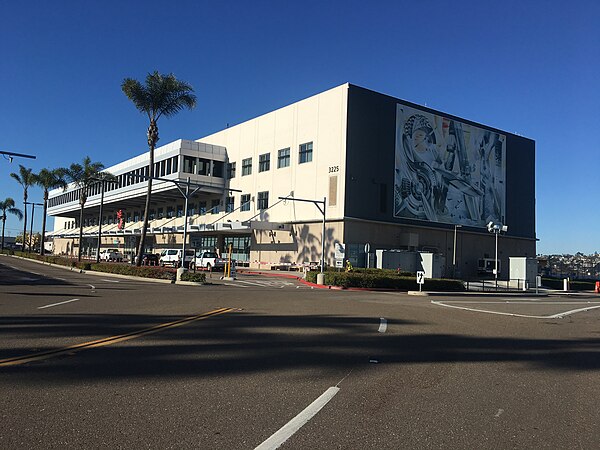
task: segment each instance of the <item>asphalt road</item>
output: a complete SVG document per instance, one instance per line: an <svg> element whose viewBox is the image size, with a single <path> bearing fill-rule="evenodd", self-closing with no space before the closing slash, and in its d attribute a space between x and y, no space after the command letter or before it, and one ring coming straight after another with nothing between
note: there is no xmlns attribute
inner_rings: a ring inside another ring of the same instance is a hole
<svg viewBox="0 0 600 450"><path fill-rule="evenodd" d="M596 448L600 440L598 403L600 375L600 308L596 297L523 299L455 298L443 299L449 305L470 308L465 310L433 303L431 298L399 294L311 289L290 280L241 276L238 282L200 286L181 286L78 273L0 255L0 448L59 448L254 449L282 429L299 428L280 439L282 449L515 448ZM322 409L304 410L320 397ZM544 317L507 316L500 312ZM560 318L549 316L576 310Z"/></svg>

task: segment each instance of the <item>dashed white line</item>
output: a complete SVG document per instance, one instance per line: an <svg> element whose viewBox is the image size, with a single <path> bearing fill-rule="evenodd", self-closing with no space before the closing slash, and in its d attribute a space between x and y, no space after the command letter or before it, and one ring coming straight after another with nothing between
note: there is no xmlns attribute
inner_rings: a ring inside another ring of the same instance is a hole
<svg viewBox="0 0 600 450"><path fill-rule="evenodd" d="M378 332L383 333L385 333L387 329L387 320L384 318L380 318L380 323L379 327Z"/></svg>
<svg viewBox="0 0 600 450"><path fill-rule="evenodd" d="M73 299L57 303L47 305L40 307L36 308L39 309L43 309L52 307L77 301L80 299L76 298L74 299Z"/></svg>
<svg viewBox="0 0 600 450"><path fill-rule="evenodd" d="M102 281L104 281L114 283L119 283L119 281L115 280L106 279L102 279Z"/></svg>
<svg viewBox="0 0 600 450"><path fill-rule="evenodd" d="M278 448L319 412L340 390L338 387L331 387L318 398L294 418L256 448L255 450L274 450Z"/></svg>

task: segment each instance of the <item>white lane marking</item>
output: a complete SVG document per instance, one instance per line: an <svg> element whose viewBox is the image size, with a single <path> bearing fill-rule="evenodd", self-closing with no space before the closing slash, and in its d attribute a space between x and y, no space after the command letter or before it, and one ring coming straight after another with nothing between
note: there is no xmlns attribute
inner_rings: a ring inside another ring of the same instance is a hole
<svg viewBox="0 0 600 450"><path fill-rule="evenodd" d="M294 418L256 448L254 450L274 450L278 448L319 412L340 390L338 387L331 387L318 398Z"/></svg>
<svg viewBox="0 0 600 450"><path fill-rule="evenodd" d="M80 300L77 298L75 299L73 299L57 303L47 305L40 307L36 308L39 309L43 309L60 305L76 301Z"/></svg>
<svg viewBox="0 0 600 450"><path fill-rule="evenodd" d="M447 300L442 303L448 303L471 304L504 304L508 303L513 304L526 304L531 305L532 301L525 300L513 301L508 300L504 301L465 301L457 300L453 301ZM579 301L557 302L548 301L544 302L540 301L533 301L538 305L564 305L583 304L598 303L598 301Z"/></svg>
<svg viewBox="0 0 600 450"><path fill-rule="evenodd" d="M380 325L378 331L378 332L383 333L385 333L387 329L387 320L384 318L380 318Z"/></svg>
<svg viewBox="0 0 600 450"><path fill-rule="evenodd" d="M498 410L494 417L497 418L504 413L504 410L502 409L498 409Z"/></svg>
<svg viewBox="0 0 600 450"><path fill-rule="evenodd" d="M571 310L569 311L553 315L554 316L549 316L549 318L563 318L563 317L568 315L573 314L590 310L600 308L600 306L592 306L594 307L589 307Z"/></svg>
<svg viewBox="0 0 600 450"><path fill-rule="evenodd" d="M96 289L94 285L88 284L87 285L91 287L92 290L95 290Z"/></svg>
<svg viewBox="0 0 600 450"><path fill-rule="evenodd" d="M470 311L474 312L478 312L498 315L502 315L516 317L528 318L543 319L559 319L563 318L568 315L576 313L590 310L600 308L600 306L596 306L572 310L552 315L545 316L535 315L528 315L522 314L501 312L472 308L463 307L454 305L447 304L440 302L435 301L431 301L431 303L440 306ZM549 304L558 304L558 302L554 303L546 303ZM568 304L573 304L569 302Z"/></svg>
<svg viewBox="0 0 600 450"><path fill-rule="evenodd" d="M114 283L119 283L119 281L115 280L106 279L102 279L102 281L104 281Z"/></svg>
<svg viewBox="0 0 600 450"><path fill-rule="evenodd" d="M53 278L64 281L68 281L64 278L58 277L53 277Z"/></svg>

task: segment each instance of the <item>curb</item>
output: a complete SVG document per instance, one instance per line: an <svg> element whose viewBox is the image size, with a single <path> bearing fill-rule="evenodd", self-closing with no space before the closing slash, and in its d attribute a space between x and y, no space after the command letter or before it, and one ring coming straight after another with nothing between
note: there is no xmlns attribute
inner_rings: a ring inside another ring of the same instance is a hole
<svg viewBox="0 0 600 450"><path fill-rule="evenodd" d="M91 271L85 271L81 269L77 268L64 266L59 264L54 264L46 262L14 255L6 255L6 256L17 259L29 261L43 265L79 273L100 276L109 276L123 279L127 279L135 281L141 281L157 283L169 284L173 284L175 282L172 280L141 277L128 275L116 274L108 272Z"/></svg>
<svg viewBox="0 0 600 450"><path fill-rule="evenodd" d="M207 283L194 282L188 281L176 281L173 283L178 285L195 286L203 286Z"/></svg>

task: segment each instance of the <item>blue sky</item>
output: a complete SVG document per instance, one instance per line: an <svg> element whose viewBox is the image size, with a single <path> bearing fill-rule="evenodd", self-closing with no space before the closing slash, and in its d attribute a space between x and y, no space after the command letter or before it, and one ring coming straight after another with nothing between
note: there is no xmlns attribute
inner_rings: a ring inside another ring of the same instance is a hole
<svg viewBox="0 0 600 450"><path fill-rule="evenodd" d="M22 190L9 176L21 163L37 171L78 162L86 155L109 166L145 151L147 121L121 92L120 84L124 77L143 79L149 71L171 72L194 86L198 97L198 108L159 122L161 145L179 138L195 139L349 81L368 88L536 140L536 181L538 253L600 252L600 149L597 134L600 130L600 2L583 0L567 2L531 1L306 1L299 2L271 1L160 1L0 1L0 150L36 154L37 160L15 159L12 164L0 158L0 197L22 201ZM7 223L8 234L15 236L23 226L11 217ZM41 190L33 187L30 200L41 201ZM34 228L39 230L42 216L36 213Z"/></svg>

